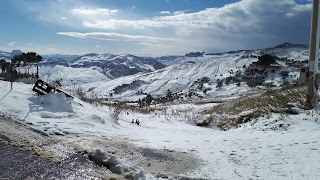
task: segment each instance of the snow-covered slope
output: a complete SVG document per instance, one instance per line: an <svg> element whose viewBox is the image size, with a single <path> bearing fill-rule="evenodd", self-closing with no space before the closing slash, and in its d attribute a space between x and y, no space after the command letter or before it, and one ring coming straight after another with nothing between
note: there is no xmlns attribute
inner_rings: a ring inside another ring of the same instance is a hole
<svg viewBox="0 0 320 180"><path fill-rule="evenodd" d="M279 57L285 57L283 58L293 59L297 61L301 61L308 60L309 52L308 46L304 44L295 44L285 43L272 48L268 48L262 51L267 53L270 54L275 55Z"/></svg>
<svg viewBox="0 0 320 180"><path fill-rule="evenodd" d="M54 134L69 134L67 138L79 142L79 137L92 135L89 142L87 137L83 143L86 150L96 148L95 141L103 151L107 152L110 147L102 142L108 138L130 142L144 148L154 148L163 149L169 152L182 152L199 159L199 163L183 174L171 174L167 176L180 177L175 179L306 179L320 179L319 169L320 161L319 151L320 125L318 121L319 114L317 110L305 111L301 109L299 115L286 115L271 113L270 116L261 117L255 121L245 124L242 128L226 131L221 131L210 128L203 128L193 125L183 116L178 117L160 114L141 114L132 112L123 114L119 119L118 124L114 122L114 117L108 108L95 107L78 100L70 100L60 93L41 96L36 96L31 90L32 86L21 83L14 83L13 90L10 90L10 84L0 80L0 112L13 116L22 123L32 127L44 133ZM167 158L149 150L147 155L158 157L160 162ZM131 123L132 119L137 119L141 122L141 126ZM146 162L145 166L154 167L153 163ZM169 107L172 112L177 108L184 107ZM150 177L145 179L154 179ZM192 109L196 110L197 106Z"/></svg>
<svg viewBox="0 0 320 180"><path fill-rule="evenodd" d="M10 83L2 81L0 81L0 112L17 118L22 122L42 131L49 134L64 134L65 132L84 133L94 133L97 128L103 129L107 129L114 125L116 125L115 120L111 112L97 107L94 107L77 99L68 98L62 93L49 94L44 96L36 96L32 89L32 85L28 85L23 83L14 83L13 90L10 90ZM77 125L76 129L70 127Z"/></svg>
<svg viewBox="0 0 320 180"><path fill-rule="evenodd" d="M242 66L247 65L256 60L255 58L241 58L241 52L236 54L227 54L219 56L211 55L206 56L202 57L190 58L186 57L175 59L175 63L170 66L154 71L147 73L140 73L135 75L123 77L118 78L104 83L99 83L101 82L86 84L88 88L95 88L95 92L102 92L106 94L112 93L115 88L124 84L131 84L135 81L139 81L141 82L139 86L135 86L134 89L129 89L120 96L131 96L139 91L145 93L150 93L153 95L163 95L169 88L172 92L187 91L190 89L195 88L194 83L200 79L206 77L210 79L210 82L206 83L215 83L217 79L220 79L227 76L228 71L238 69Z"/></svg>
<svg viewBox="0 0 320 180"><path fill-rule="evenodd" d="M65 87L67 87L71 85L80 85L84 83L88 83L106 81L110 80L107 76L102 73L102 69L97 67L85 68L74 68L61 65L51 65L45 64L47 65L40 65L39 68L39 74L40 78L47 82L51 82L58 81ZM33 69L33 73L37 70Z"/></svg>
<svg viewBox="0 0 320 180"><path fill-rule="evenodd" d="M98 67L102 68L104 72L108 77L112 79L117 78L123 76L132 75L141 72L149 72L154 70L163 68L165 66L160 63L155 59L151 58L143 58L128 54L121 55L105 54L97 54L94 53L90 54L84 55L74 59L70 64L71 67Z"/></svg>

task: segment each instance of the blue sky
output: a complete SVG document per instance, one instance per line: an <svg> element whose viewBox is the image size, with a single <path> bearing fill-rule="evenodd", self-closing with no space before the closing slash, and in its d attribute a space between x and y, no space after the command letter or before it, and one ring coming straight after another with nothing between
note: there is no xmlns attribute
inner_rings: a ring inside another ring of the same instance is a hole
<svg viewBox="0 0 320 180"><path fill-rule="evenodd" d="M193 51L217 52L242 49L255 49L273 46L283 42L302 43L308 43L311 13L311 0L244 0L240 1L234 0L1 0L0 13L1 28L0 39L0 50L7 51L18 49L25 51L34 51L41 54L82 54L94 52L99 53L112 53L116 54L129 53L144 56L181 55Z"/></svg>

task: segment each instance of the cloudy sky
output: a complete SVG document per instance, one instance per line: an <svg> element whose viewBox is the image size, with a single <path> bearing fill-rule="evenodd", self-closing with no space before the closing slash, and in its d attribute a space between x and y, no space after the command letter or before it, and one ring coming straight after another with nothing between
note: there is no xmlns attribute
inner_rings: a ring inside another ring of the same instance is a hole
<svg viewBox="0 0 320 180"><path fill-rule="evenodd" d="M308 0L174 0L1 0L0 11L0 50L7 51L18 49L25 51L34 51L41 54L82 54L94 52L99 53L113 53L117 54L128 53L144 56L181 55L192 51L219 52L243 49L255 49L274 46L284 42L299 43L308 43L311 17L312 1Z"/></svg>

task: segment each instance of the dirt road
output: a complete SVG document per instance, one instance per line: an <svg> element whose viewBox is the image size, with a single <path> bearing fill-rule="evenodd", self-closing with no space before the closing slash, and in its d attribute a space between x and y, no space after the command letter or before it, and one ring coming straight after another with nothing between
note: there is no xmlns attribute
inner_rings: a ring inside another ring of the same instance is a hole
<svg viewBox="0 0 320 180"><path fill-rule="evenodd" d="M47 136L37 132L30 128L19 123L13 119L2 115L0 119L0 177L7 179L29 179L27 178L39 179L108 179L112 177L118 179L123 179L124 177L110 172L107 168L96 165L87 159L87 152L94 149L98 149L116 155L130 164L138 165L144 168L146 172L150 173L156 177L174 177L176 180L181 178L179 175L187 172L197 166L197 159L188 154L165 149L161 150L137 147L129 142L91 136L80 134L71 134L63 136Z"/></svg>
<svg viewBox="0 0 320 180"><path fill-rule="evenodd" d="M111 173L108 169L97 165L88 160L87 156L76 153L75 149L67 143L60 141L53 137L42 135L23 125L18 123L12 119L4 116L0 116L0 175L1 179L107 179L111 177L115 177L118 179L117 175Z"/></svg>

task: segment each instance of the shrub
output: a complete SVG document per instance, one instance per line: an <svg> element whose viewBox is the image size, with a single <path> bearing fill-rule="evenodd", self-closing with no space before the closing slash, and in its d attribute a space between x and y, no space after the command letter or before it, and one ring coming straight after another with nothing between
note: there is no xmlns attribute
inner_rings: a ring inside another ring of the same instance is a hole
<svg viewBox="0 0 320 180"><path fill-rule="evenodd" d="M248 80L246 84L250 87L254 87L260 85L262 85L262 81L256 80L250 80L249 82Z"/></svg>
<svg viewBox="0 0 320 180"><path fill-rule="evenodd" d="M214 120L212 116L210 116L210 117L205 120L204 120L200 122L196 122L196 125L202 127L207 127L211 125L213 121Z"/></svg>
<svg viewBox="0 0 320 180"><path fill-rule="evenodd" d="M261 65L267 66L271 64L275 64L278 63L274 60L276 59L275 56L273 56L269 54L265 54L259 57L258 58L257 64L260 65Z"/></svg>
<svg viewBox="0 0 320 180"><path fill-rule="evenodd" d="M255 111L245 115L242 115L239 117L234 118L226 119L217 123L217 127L225 131L230 129L234 127L239 127L243 124L252 121L254 119L259 117L263 115L264 113L260 111Z"/></svg>
<svg viewBox="0 0 320 180"><path fill-rule="evenodd" d="M115 103L113 107L111 108L115 119L117 123L119 119L124 110L124 103L120 102L116 102L118 103Z"/></svg>
<svg viewBox="0 0 320 180"><path fill-rule="evenodd" d="M291 85L290 84L290 82L286 80L283 82L284 87L285 86Z"/></svg>
<svg viewBox="0 0 320 180"><path fill-rule="evenodd" d="M287 71L283 71L279 73L281 74L279 75L281 75L283 79L285 79L289 76L289 72Z"/></svg>
<svg viewBox="0 0 320 180"><path fill-rule="evenodd" d="M77 97L83 101L84 101L91 104L98 105L102 105L104 100L103 96L97 93L92 92L88 94L83 88L80 84L75 84L69 87L71 88L69 90L70 94Z"/></svg>

